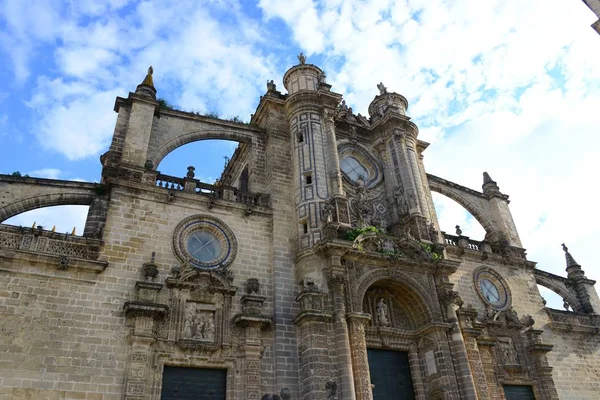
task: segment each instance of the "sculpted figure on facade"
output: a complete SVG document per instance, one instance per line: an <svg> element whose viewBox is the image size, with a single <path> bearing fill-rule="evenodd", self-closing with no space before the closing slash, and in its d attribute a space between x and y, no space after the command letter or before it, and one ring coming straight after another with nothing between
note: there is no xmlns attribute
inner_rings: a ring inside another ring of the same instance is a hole
<svg viewBox="0 0 600 400"><path fill-rule="evenodd" d="M377 321L379 326L383 326L386 327L391 325L389 318L388 307L386 303L385 302L384 298L380 297L377 303L376 309L377 313Z"/></svg>
<svg viewBox="0 0 600 400"><path fill-rule="evenodd" d="M396 187L394 193L394 197L397 209L398 216L401 217L408 215L409 211L409 207L406 199L403 187L401 185Z"/></svg>

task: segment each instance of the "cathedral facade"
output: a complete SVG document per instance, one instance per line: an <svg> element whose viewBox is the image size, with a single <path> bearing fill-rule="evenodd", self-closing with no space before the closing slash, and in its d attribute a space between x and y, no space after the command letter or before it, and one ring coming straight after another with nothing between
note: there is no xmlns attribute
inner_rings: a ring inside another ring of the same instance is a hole
<svg viewBox="0 0 600 400"><path fill-rule="evenodd" d="M99 184L0 175L0 222L34 208L78 203L90 206L83 236L61 234L38 227L0 226L0 399L94 399L111 400L228 399L358 400L411 399L595 399L600 391L600 302L594 287L565 246L566 274L562 277L539 270L527 256L510 213L508 197L486 172L480 192L427 173L422 160L429 144L418 139L418 128L406 114L408 101L380 84L366 116L354 112L326 81L322 70L299 56L299 63L284 73L285 94L270 80L249 125L166 108L157 98L151 71L133 94L116 100L117 121L111 146L101 157L102 176ZM202 139L228 139L240 143L215 185L196 180L193 166L183 178L161 174L157 169L164 157L178 147ZM483 241L472 240L456 228L455 234L440 232L431 193L446 195L467 209L487 231ZM565 311L546 307L536 285L548 287L564 299Z"/></svg>

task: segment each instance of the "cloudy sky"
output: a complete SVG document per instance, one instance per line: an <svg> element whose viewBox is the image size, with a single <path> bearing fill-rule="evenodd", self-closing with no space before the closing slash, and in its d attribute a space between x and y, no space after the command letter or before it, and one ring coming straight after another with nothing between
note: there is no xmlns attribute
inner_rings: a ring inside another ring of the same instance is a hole
<svg viewBox="0 0 600 400"><path fill-rule="evenodd" d="M99 155L106 151L115 125L114 99L134 90L151 64L159 96L182 110L206 112L249 120L269 78L283 91L282 74L296 62L299 51L325 70L334 91L341 93L356 112L366 113L379 81L410 100L409 114L420 127L420 138L432 143L424 158L429 172L480 191L483 171L488 171L511 200L511 210L530 258L541 268L563 275L565 258L559 245L565 241L590 278L600 279L593 250L600 239L595 176L600 169L598 151L600 128L600 36L589 27L597 18L579 0L269 0L251 1L215 0L140 1L126 0L35 0L35 7L22 0L0 0L0 77L0 173L19 172L42 177L96 181L100 172ZM209 182L218 177L225 155L231 154L236 144L214 142L189 145L174 152L157 168L162 172L182 176L187 165L195 165L198 177ZM14 218L10 223L28 225L34 221L66 231L83 225L86 208L75 207L52 213L45 209ZM484 230L454 202L435 196L442 228L451 233L457 223L474 239L482 239Z"/></svg>

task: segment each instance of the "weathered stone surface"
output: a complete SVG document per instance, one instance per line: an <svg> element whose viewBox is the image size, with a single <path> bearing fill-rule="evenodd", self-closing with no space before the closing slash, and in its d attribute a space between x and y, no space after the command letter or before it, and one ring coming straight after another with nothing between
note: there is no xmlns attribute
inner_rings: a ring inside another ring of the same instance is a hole
<svg viewBox="0 0 600 400"><path fill-rule="evenodd" d="M427 144L418 140L416 125L405 115L408 101L381 84L367 116L356 115L325 81L324 72L301 57L301 63L288 71L283 80L289 94L283 96L270 81L249 125L173 110L158 110L151 79L115 104L118 116L112 143L102 158L102 185L0 176L0 220L33 208L57 204L87 204L91 206L83 238L36 228L0 226L0 399L160 399L164 366L226 369L226 399L373 399L367 348L406 352L416 399L503 399L503 384L531 385L538 399L594 399L599 391L600 299L580 267L571 265L567 278L541 272L527 258L508 207L508 199L487 173L481 193L426 173L422 159ZM200 139L229 139L240 143L217 185L198 182L191 167L186 177L163 176L156 169L162 159L175 148ZM449 196L469 210L487 231L480 242L461 235L441 235L430 191ZM574 311L546 310L536 284L544 285L560 294ZM212 259L192 259L194 252L211 243L206 238L218 240L220 254ZM188 239L197 233L198 249L187 250Z"/></svg>

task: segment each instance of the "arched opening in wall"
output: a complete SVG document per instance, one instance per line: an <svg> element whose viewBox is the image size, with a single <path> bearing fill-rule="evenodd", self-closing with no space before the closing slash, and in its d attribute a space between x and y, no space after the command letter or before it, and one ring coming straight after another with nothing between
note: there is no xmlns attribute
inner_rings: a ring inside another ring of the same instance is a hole
<svg viewBox="0 0 600 400"><path fill-rule="evenodd" d="M28 228L34 227L36 229L53 230L58 233L63 233L70 234L74 233L78 236L82 236L89 208L89 206L81 205L63 205L59 206L53 206L40 208L24 212L14 216L6 220L2 224Z"/></svg>
<svg viewBox="0 0 600 400"><path fill-rule="evenodd" d="M563 310L565 309L564 305L565 301L561 296L552 290L543 286L538 284L537 286L541 296L545 302L546 307L555 309L559 310Z"/></svg>
<svg viewBox="0 0 600 400"><path fill-rule="evenodd" d="M218 184L223 184L240 188L243 183L246 189L248 185L248 170L243 174L244 169L248 166L249 158L249 145L233 141L208 139L190 143L177 148L165 156L155 169L162 175L182 179L186 177L191 177L203 183L211 185ZM246 181L242 182L245 175Z"/></svg>
<svg viewBox="0 0 600 400"><path fill-rule="evenodd" d="M458 226L462 236L466 236L474 240L483 240L487 234L483 227L472 214L459 204L453 200L439 193L432 192L432 196L436 213L441 231L451 235L458 235L456 226Z"/></svg>

